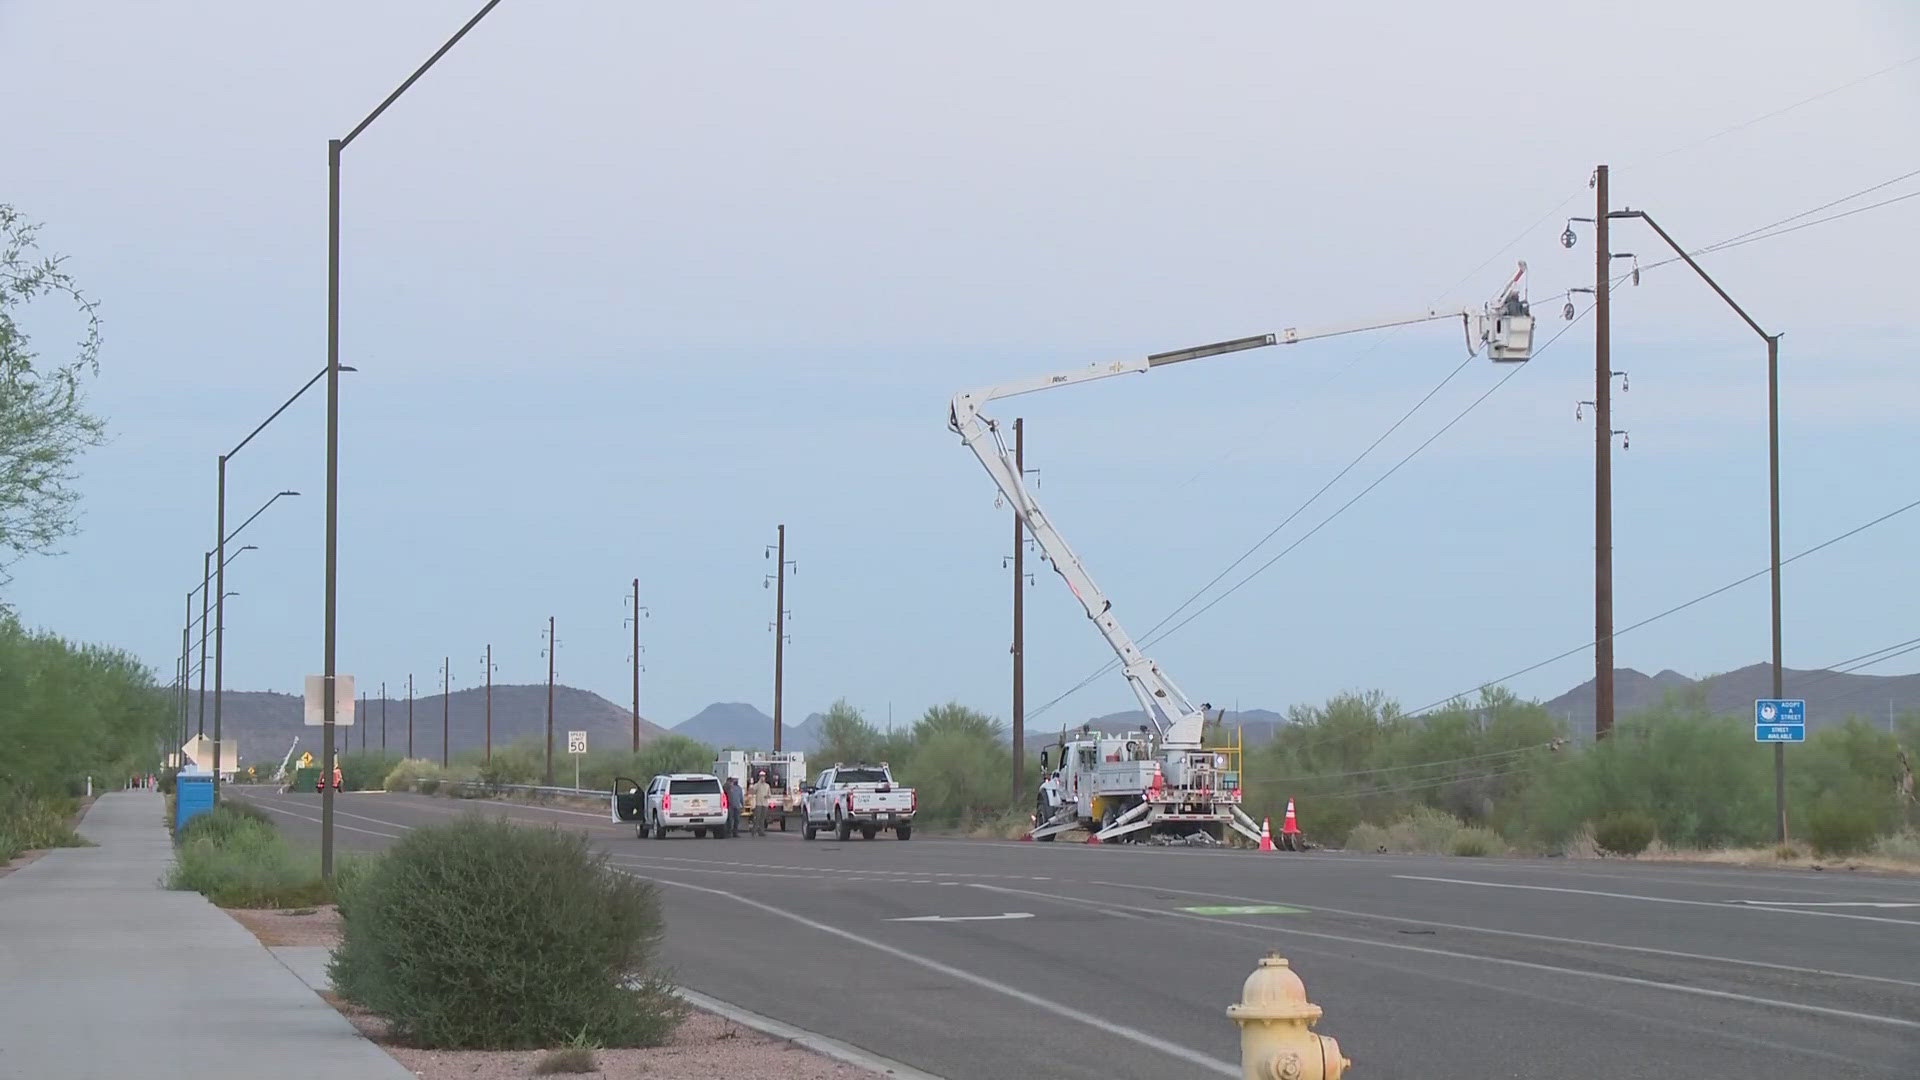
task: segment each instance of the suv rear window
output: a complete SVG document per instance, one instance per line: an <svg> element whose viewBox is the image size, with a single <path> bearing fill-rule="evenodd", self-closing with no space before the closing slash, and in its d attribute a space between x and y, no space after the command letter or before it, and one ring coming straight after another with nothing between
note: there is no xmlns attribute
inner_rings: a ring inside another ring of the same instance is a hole
<svg viewBox="0 0 1920 1080"><path fill-rule="evenodd" d="M671 794L717 794L721 791L718 781L714 779L671 779L669 790Z"/></svg>
<svg viewBox="0 0 1920 1080"><path fill-rule="evenodd" d="M882 784L888 782L886 773L878 769L843 769L836 770L836 781L841 784Z"/></svg>

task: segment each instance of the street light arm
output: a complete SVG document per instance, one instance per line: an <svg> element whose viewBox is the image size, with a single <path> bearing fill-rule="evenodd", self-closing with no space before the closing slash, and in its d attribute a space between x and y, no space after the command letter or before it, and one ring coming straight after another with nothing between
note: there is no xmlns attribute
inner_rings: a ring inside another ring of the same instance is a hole
<svg viewBox="0 0 1920 1080"><path fill-rule="evenodd" d="M327 369L323 368L284 403L263 421L225 456L230 457L235 455L256 436L326 374ZM356 370L351 368L344 368L341 370Z"/></svg>
<svg viewBox="0 0 1920 1080"><path fill-rule="evenodd" d="M498 4L501 0L489 0L482 9L477 13L395 90L343 138L338 143L342 150L349 144L421 77Z"/></svg>
<svg viewBox="0 0 1920 1080"><path fill-rule="evenodd" d="M1774 335L1770 335L1736 302L1718 284L1696 261L1686 250L1676 243L1670 235L1645 211L1631 210L1611 211L1608 216L1616 218L1637 218L1645 221L1676 254L1683 260L1764 340L1773 340Z"/></svg>
<svg viewBox="0 0 1920 1080"><path fill-rule="evenodd" d="M297 496L299 492L289 491L282 491L273 496L238 527L226 535L226 540L230 542L236 538L246 526L263 513L281 497L286 496ZM225 561L230 562L231 558Z"/></svg>

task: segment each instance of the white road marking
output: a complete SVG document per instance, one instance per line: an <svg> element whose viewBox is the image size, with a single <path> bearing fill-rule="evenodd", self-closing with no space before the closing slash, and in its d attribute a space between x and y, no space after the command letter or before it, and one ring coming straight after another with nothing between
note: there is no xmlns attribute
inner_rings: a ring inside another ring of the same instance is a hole
<svg viewBox="0 0 1920 1080"><path fill-rule="evenodd" d="M1614 899L1725 909L1732 905L1726 901L1704 901L1547 886L1492 882L1413 875L1394 875L1400 879L1482 887L1583 895ZM1920 928L1920 921L1879 917L1827 911L1808 911L1795 908L1758 907L1750 909L1813 916L1876 922Z"/></svg>
<svg viewBox="0 0 1920 1080"><path fill-rule="evenodd" d="M1909 908L1920 907L1920 902L1846 901L1793 901L1771 900L1730 900L1725 903L1756 906L1829 907Z"/></svg>
<svg viewBox="0 0 1920 1080"><path fill-rule="evenodd" d="M1240 1067L1132 1027L1114 1022L988 978L749 898L725 891L662 878L647 878L661 884L698 891L725 898L807 927L875 950L946 976L1013 999L1063 1018L1074 1021L1200 1067L1215 1075L1236 1078L1243 1074Z"/></svg>
<svg viewBox="0 0 1920 1080"><path fill-rule="evenodd" d="M961 916L931 915L893 918L885 921L898 922L935 922L939 923L956 922L991 921L1026 919L1035 917L1032 913L1020 912L1011 912L995 915Z"/></svg>
<svg viewBox="0 0 1920 1080"><path fill-rule="evenodd" d="M262 809L318 824L323 824L323 819L293 812L265 802L257 802ZM334 828L392 839L401 839L398 834L369 830L336 823ZM395 825L394 827L409 829L412 827ZM378 823L393 825L389 822Z"/></svg>
<svg viewBox="0 0 1920 1080"><path fill-rule="evenodd" d="M1430 919L1398 916L1313 905L1310 910L1320 913L1378 920L1575 946L1598 948L1788 972L1798 974L1881 983L1909 987L1920 987L1919 981L1828 970L1642 946L1441 922ZM1259 898L1150 885L1104 881L1088 881L1089 885L1253 903L1271 902Z"/></svg>
<svg viewBox="0 0 1920 1080"><path fill-rule="evenodd" d="M1136 911L1203 922L1328 941L1465 960L1561 975L1568 975L1627 985L1632 985L1794 1011L1920 1030L1920 1021L1760 997L1740 993L1641 978L1483 955L1299 929L1274 923L1253 923L1170 910L1132 907ZM1023 894L1028 891L996 886L975 885L976 888ZM1033 892L1037 898L1074 899Z"/></svg>

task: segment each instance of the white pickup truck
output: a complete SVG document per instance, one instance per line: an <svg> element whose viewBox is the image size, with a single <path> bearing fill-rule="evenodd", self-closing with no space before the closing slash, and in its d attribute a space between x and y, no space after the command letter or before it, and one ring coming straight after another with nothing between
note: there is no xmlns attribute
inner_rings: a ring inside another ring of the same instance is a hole
<svg viewBox="0 0 1920 1080"><path fill-rule="evenodd" d="M821 772L813 783L804 785L803 838L813 840L819 830L833 830L840 841L848 841L857 827L865 839L873 840L881 829L891 829L900 840L910 840L913 818L917 810L917 793L911 788L895 785L886 762L878 765L837 765Z"/></svg>

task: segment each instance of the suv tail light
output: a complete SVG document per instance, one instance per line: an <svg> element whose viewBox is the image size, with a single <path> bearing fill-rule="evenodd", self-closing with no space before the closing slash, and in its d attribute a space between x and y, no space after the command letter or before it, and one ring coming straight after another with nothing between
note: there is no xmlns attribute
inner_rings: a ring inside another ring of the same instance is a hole
<svg viewBox="0 0 1920 1080"><path fill-rule="evenodd" d="M671 792L667 791L662 793L662 800L661 807L663 811L668 811L671 807Z"/></svg>
<svg viewBox="0 0 1920 1080"><path fill-rule="evenodd" d="M729 809L729 804L728 797L724 789L720 792L720 807L723 812Z"/></svg>
<svg viewBox="0 0 1920 1080"><path fill-rule="evenodd" d="M910 810L917 812L917 789L913 789L911 792L910 801Z"/></svg>

